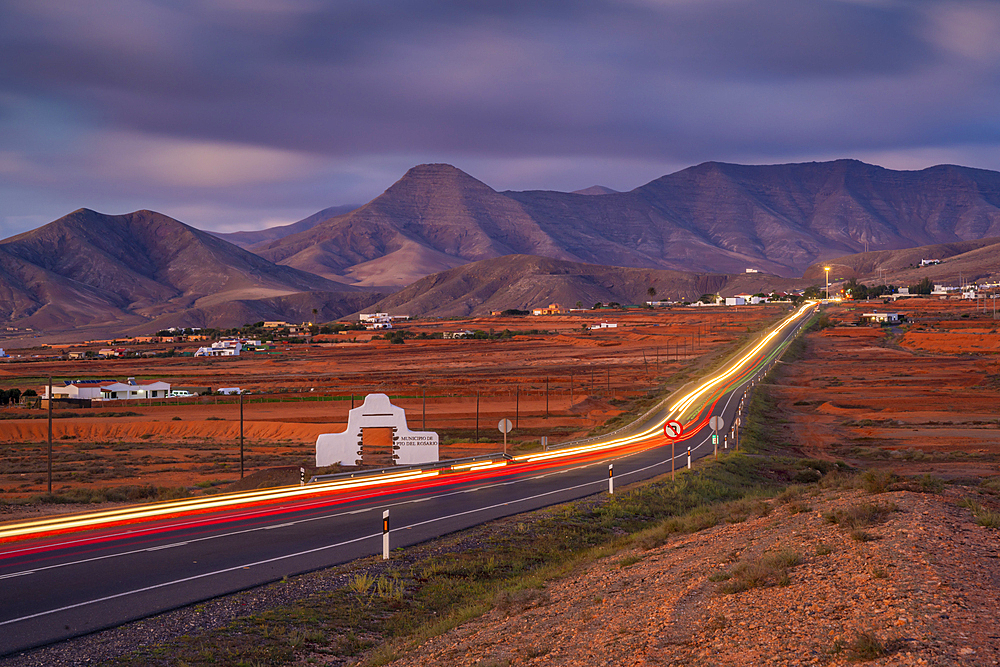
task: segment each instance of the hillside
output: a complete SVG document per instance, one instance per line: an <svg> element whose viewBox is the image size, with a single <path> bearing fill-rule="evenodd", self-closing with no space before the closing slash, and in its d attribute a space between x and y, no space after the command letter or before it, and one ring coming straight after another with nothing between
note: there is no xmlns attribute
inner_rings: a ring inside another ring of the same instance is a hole
<svg viewBox="0 0 1000 667"><path fill-rule="evenodd" d="M359 291L289 267L276 265L254 254L151 210L113 216L82 209L35 230L0 241L0 305L4 319L19 326L49 331L99 325L134 327L155 321L157 325L182 324L184 320L173 315L181 311L201 310L217 323L233 302L251 303L271 299L270 312L280 313L280 303L272 300L303 292L324 291L328 300L339 298L335 294L355 295Z"/></svg>
<svg viewBox="0 0 1000 667"><path fill-rule="evenodd" d="M1000 238L993 237L980 240L923 246L908 249L862 253L835 258L810 266L804 273L805 277L821 281L824 276L824 266L831 267L831 280L848 279L854 277L861 281L871 283L875 281L901 285L914 284L926 277L939 284L953 285L978 281L993 282L1000 280ZM923 259L933 259L942 260L940 264L920 266Z"/></svg>
<svg viewBox="0 0 1000 667"><path fill-rule="evenodd" d="M901 249L937 243L953 243L1000 235L1000 173L947 165L916 171L894 171L852 160L830 162L761 166L706 163L665 176L626 193L589 188L587 194L544 191L498 192L451 165L421 165L413 168L383 194L353 212L330 218L308 229L253 248L267 259L338 280L364 285L405 285L423 276L471 262L511 254L527 254L589 263L710 273L738 273L750 267L785 277L797 276L814 262L870 249Z"/></svg>
<svg viewBox="0 0 1000 667"><path fill-rule="evenodd" d="M764 274L700 274L672 271L595 265L526 255L509 255L466 265L428 276L380 301L373 308L399 314L442 317L487 315L492 311L540 307L556 301L568 308L578 303L588 307L597 302L641 303L653 299L678 301L695 300L703 294L719 292L723 294L767 292L803 283ZM655 297L648 295L649 287L655 288Z"/></svg>

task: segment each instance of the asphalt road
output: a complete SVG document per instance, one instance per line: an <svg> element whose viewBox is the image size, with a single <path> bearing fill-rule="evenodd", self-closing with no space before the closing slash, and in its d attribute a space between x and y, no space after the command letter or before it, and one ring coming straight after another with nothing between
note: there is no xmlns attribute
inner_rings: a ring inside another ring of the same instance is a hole
<svg viewBox="0 0 1000 667"><path fill-rule="evenodd" d="M382 552L382 510L390 510L390 547L405 547L487 521L608 491L608 466L613 463L616 486L652 477L671 471L671 447L660 431L663 421L672 415L673 397L639 421L603 438L582 443L595 449L548 459L515 461L506 466L471 472L454 472L388 485L355 489L316 490L313 494L265 499L235 496L232 505L170 512L129 522L113 521L46 534L23 536L0 543L0 656L109 627L253 586ZM687 465L689 444L692 460L713 454L708 416L721 415L727 424L719 434L719 449L734 445L730 431L747 391L774 362L774 356L808 318L802 317L768 342L743 368L704 392L686 420L688 430L677 444L673 463L678 469ZM651 430L657 436L603 450L599 445Z"/></svg>

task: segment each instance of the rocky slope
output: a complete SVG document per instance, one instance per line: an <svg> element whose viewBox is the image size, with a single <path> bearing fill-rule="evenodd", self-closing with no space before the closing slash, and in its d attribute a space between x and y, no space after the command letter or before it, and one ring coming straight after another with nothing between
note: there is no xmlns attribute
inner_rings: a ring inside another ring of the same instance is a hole
<svg viewBox="0 0 1000 667"><path fill-rule="evenodd" d="M699 274L675 271L605 266L523 255L509 255L464 265L450 270L428 276L380 301L372 308L396 314L441 317L488 315L492 311L511 309L527 310L555 302L570 308L578 303L588 308L596 303L640 304L650 300L692 301L707 293L735 294L764 292L812 283L781 278L765 274ZM655 290L655 295L648 294L651 287Z"/></svg>
<svg viewBox="0 0 1000 667"><path fill-rule="evenodd" d="M1000 632L991 621L1000 583L998 531L974 524L969 511L956 505L958 498L903 492L871 496L853 491L831 491L769 507L765 516L672 539L657 548L616 554L537 591L522 591L483 616L409 650L391 665L402 667L443 663L457 667L480 664L580 666L599 665L675 665L753 667L760 665L848 665L852 664L977 666L996 665L1000 659ZM825 518L871 506L887 508L887 522L863 528L864 538ZM763 563L793 563L768 569Z"/></svg>

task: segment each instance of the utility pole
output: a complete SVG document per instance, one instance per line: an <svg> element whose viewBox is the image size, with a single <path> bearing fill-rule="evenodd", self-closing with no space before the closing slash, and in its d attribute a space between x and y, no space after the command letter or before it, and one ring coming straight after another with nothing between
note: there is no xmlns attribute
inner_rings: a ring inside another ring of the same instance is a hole
<svg viewBox="0 0 1000 667"><path fill-rule="evenodd" d="M480 399L480 393L477 389L476 402L476 432L475 441L478 445L479 441L479 421Z"/></svg>
<svg viewBox="0 0 1000 667"><path fill-rule="evenodd" d="M244 479L244 419L243 396L242 389L239 395L240 419L240 433L239 437L240 441L240 478Z"/></svg>
<svg viewBox="0 0 1000 667"><path fill-rule="evenodd" d="M516 400L515 423L515 428L518 428L519 422L519 385L516 385Z"/></svg>
<svg viewBox="0 0 1000 667"><path fill-rule="evenodd" d="M53 399L52 376L48 376L48 434L47 457L47 464L48 494L52 495L52 459L53 455L52 444L52 421Z"/></svg>

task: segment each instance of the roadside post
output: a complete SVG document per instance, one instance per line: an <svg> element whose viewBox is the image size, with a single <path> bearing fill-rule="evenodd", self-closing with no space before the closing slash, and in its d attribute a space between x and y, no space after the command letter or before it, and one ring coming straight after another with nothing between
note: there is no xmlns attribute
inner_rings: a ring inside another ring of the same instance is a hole
<svg viewBox="0 0 1000 667"><path fill-rule="evenodd" d="M691 470L692 464L692 457L691 446L690 441L687 448L687 469Z"/></svg>
<svg viewBox="0 0 1000 667"><path fill-rule="evenodd" d="M680 437L683 432L683 426L678 420L670 420L664 423L664 434L671 442L671 480L675 479L675 449L676 439Z"/></svg>
<svg viewBox="0 0 1000 667"><path fill-rule="evenodd" d="M505 455L507 452L507 433L511 430L513 425L511 421L507 418L502 418L498 423L498 430L503 433L504 439L504 447L503 451Z"/></svg>
<svg viewBox="0 0 1000 667"><path fill-rule="evenodd" d="M609 464L608 471L608 490L609 494L614 494L614 483L613 464Z"/></svg>
<svg viewBox="0 0 1000 667"><path fill-rule="evenodd" d="M382 517L382 554L383 560L387 560L389 557L389 510L384 510Z"/></svg>
<svg viewBox="0 0 1000 667"><path fill-rule="evenodd" d="M716 458L718 447L719 437L718 432L724 428L725 422L721 416L712 416L709 423L713 431L712 437L712 441L715 448Z"/></svg>

